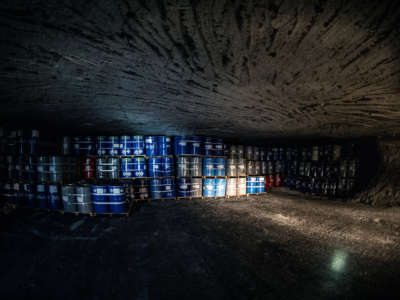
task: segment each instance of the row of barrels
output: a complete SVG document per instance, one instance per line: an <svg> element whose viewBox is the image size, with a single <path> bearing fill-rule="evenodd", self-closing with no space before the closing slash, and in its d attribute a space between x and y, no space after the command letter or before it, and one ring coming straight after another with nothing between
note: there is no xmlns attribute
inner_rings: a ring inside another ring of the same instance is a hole
<svg viewBox="0 0 400 300"><path fill-rule="evenodd" d="M14 130L7 132L2 128L0 128L0 153L10 153L24 155L33 155L37 154L37 150L38 146L40 131L36 130L29 129L29 130L24 129Z"/></svg>
<svg viewBox="0 0 400 300"><path fill-rule="evenodd" d="M85 137L63 137L62 153L65 155L89 155L114 156L145 155L149 157L155 156L180 155L196 155L223 156L225 147L222 139L216 138L193 136L188 137L184 136L179 136L173 137L173 144L172 137L166 136L138 136L101 136L93 137L89 136Z"/></svg>
<svg viewBox="0 0 400 300"><path fill-rule="evenodd" d="M287 176L295 176L315 178L356 178L359 172L359 162L356 160L341 160L340 162L334 163L318 163L312 162L292 161L288 166L286 173Z"/></svg>

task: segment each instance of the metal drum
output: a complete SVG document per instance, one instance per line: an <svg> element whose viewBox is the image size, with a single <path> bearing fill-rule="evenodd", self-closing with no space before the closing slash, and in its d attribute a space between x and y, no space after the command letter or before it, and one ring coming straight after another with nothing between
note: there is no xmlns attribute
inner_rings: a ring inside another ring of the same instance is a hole
<svg viewBox="0 0 400 300"><path fill-rule="evenodd" d="M48 157L44 156L39 156L37 159L37 181L42 183L47 182L49 181L48 166Z"/></svg>
<svg viewBox="0 0 400 300"><path fill-rule="evenodd" d="M174 176L174 158L170 156L166 156L161 158L161 176L165 177Z"/></svg>
<svg viewBox="0 0 400 300"><path fill-rule="evenodd" d="M174 179L162 179L162 194L163 198L174 198L175 196L175 188Z"/></svg>
<svg viewBox="0 0 400 300"><path fill-rule="evenodd" d="M46 170L48 173L48 181L52 183L62 183L64 178L64 157L58 156L49 156L48 159L48 169Z"/></svg>
<svg viewBox="0 0 400 300"><path fill-rule="evenodd" d="M252 160L254 159L253 148L252 146L246 146L245 149L245 156L246 160Z"/></svg>
<svg viewBox="0 0 400 300"><path fill-rule="evenodd" d="M132 158L122 158L121 161L121 178L134 178L134 159Z"/></svg>
<svg viewBox="0 0 400 300"><path fill-rule="evenodd" d="M149 198L149 187L148 180L144 179L136 179L133 181L134 197L135 199L139 199L141 200Z"/></svg>
<svg viewBox="0 0 400 300"><path fill-rule="evenodd" d="M18 202L18 198L17 193L14 189L14 185L10 183L5 183L3 186L3 197L6 202L12 204L17 204Z"/></svg>
<svg viewBox="0 0 400 300"><path fill-rule="evenodd" d="M202 195L202 179L200 178L191 178L191 194L189 194L193 197L201 197Z"/></svg>
<svg viewBox="0 0 400 300"><path fill-rule="evenodd" d="M259 153L260 151L260 159L261 161L265 161L266 159L266 149L264 148L260 148Z"/></svg>
<svg viewBox="0 0 400 300"><path fill-rule="evenodd" d="M60 210L62 208L61 203L60 194L59 189L57 185L49 185L48 188L48 192L47 197L49 205L49 208L54 211Z"/></svg>
<svg viewBox="0 0 400 300"><path fill-rule="evenodd" d="M255 161L254 164L254 174L257 175L261 175L261 161Z"/></svg>
<svg viewBox="0 0 400 300"><path fill-rule="evenodd" d="M95 154L95 145L92 137L88 136L89 137L75 137L73 138L74 146L74 154L77 155L91 155Z"/></svg>
<svg viewBox="0 0 400 300"><path fill-rule="evenodd" d="M204 140L203 150L203 154L206 155L212 156L216 154L214 152L214 148L213 139L210 137L206 137Z"/></svg>
<svg viewBox="0 0 400 300"><path fill-rule="evenodd" d="M228 150L228 154L230 158L236 158L237 156L237 146L235 145L229 145Z"/></svg>
<svg viewBox="0 0 400 300"><path fill-rule="evenodd" d="M223 140L219 138L215 138L214 141L213 145L214 147L214 153L213 155L219 156L223 156L224 154L224 145Z"/></svg>
<svg viewBox="0 0 400 300"><path fill-rule="evenodd" d="M348 164L347 160L342 160L340 163L340 168L339 166L340 171L340 175L342 178L346 178L347 176L347 170Z"/></svg>
<svg viewBox="0 0 400 300"><path fill-rule="evenodd" d="M145 142L146 156L150 157L151 156L157 156L158 154L157 136L146 136L145 138Z"/></svg>
<svg viewBox="0 0 400 300"><path fill-rule="evenodd" d="M215 196L218 197L224 197L226 193L226 179L218 178L216 179L215 180Z"/></svg>
<svg viewBox="0 0 400 300"><path fill-rule="evenodd" d="M248 160L246 163L246 173L251 176L255 175L255 170L254 161L252 161Z"/></svg>
<svg viewBox="0 0 400 300"><path fill-rule="evenodd" d="M150 186L151 198L154 199L161 199L162 197L162 180L160 179L151 179L150 182Z"/></svg>
<svg viewBox="0 0 400 300"><path fill-rule="evenodd" d="M226 175L225 162L225 158L215 158L214 161L214 176L224 176Z"/></svg>
<svg viewBox="0 0 400 300"><path fill-rule="evenodd" d="M96 173L97 179L119 179L120 173L120 163L119 159L115 158L99 158L97 159L96 160Z"/></svg>
<svg viewBox="0 0 400 300"><path fill-rule="evenodd" d="M120 155L120 138L117 136L111 136L110 135L109 140L111 144L111 148L108 154L108 155L112 156L116 156Z"/></svg>
<svg viewBox="0 0 400 300"><path fill-rule="evenodd" d="M257 177L253 176L251 177L247 177L246 185L247 187L247 191L246 189L247 194L255 194L257 189L256 190L257 184Z"/></svg>
<svg viewBox="0 0 400 300"><path fill-rule="evenodd" d="M197 136L190 136L187 141L187 146L188 154L196 155L200 155L201 153L201 138Z"/></svg>
<svg viewBox="0 0 400 300"><path fill-rule="evenodd" d="M247 178L243 177L244 178L237 178L237 194L235 195L239 196L246 195L246 182Z"/></svg>
<svg viewBox="0 0 400 300"><path fill-rule="evenodd" d="M137 178L146 177L147 175L147 170L146 161L144 157L134 157L133 159L133 163L134 177Z"/></svg>
<svg viewBox="0 0 400 300"><path fill-rule="evenodd" d="M184 136L175 136L174 139L174 151L175 155L181 155L188 154L187 148L187 144L186 137Z"/></svg>
<svg viewBox="0 0 400 300"><path fill-rule="evenodd" d="M217 176L215 175L214 164L214 159L209 157L205 157L204 159L203 157L203 176ZM203 183L203 187L204 189L204 185Z"/></svg>
<svg viewBox="0 0 400 300"><path fill-rule="evenodd" d="M62 138L62 142L61 153L63 155L71 155L72 144L72 140L71 138L67 136L63 136Z"/></svg>
<svg viewBox="0 0 400 300"><path fill-rule="evenodd" d="M267 175L267 161L261 161L261 170L260 174L263 175Z"/></svg>
<svg viewBox="0 0 400 300"><path fill-rule="evenodd" d="M112 152L112 148L113 146L111 140L106 136L97 136L96 139L96 154L99 155L104 155L102 156L108 155Z"/></svg>
<svg viewBox="0 0 400 300"><path fill-rule="evenodd" d="M172 154L171 149L171 138L167 136L159 136L157 137L158 147L158 155L161 156L165 156L170 155Z"/></svg>
<svg viewBox="0 0 400 300"><path fill-rule="evenodd" d="M190 176L195 177L201 177L202 175L202 158L198 157L190 157L189 160L189 162Z"/></svg>
<svg viewBox="0 0 400 300"><path fill-rule="evenodd" d="M190 173L189 158L187 157L177 157L177 176L180 177L187 177L191 176Z"/></svg>
<svg viewBox="0 0 400 300"><path fill-rule="evenodd" d="M313 146L312 149L312 156L311 160L314 162L317 162L319 159L319 147L317 146Z"/></svg>
<svg viewBox="0 0 400 300"><path fill-rule="evenodd" d="M187 197L191 196L191 179L189 178L179 178L177 179L178 185L178 190L177 188L178 193L178 197Z"/></svg>
<svg viewBox="0 0 400 300"><path fill-rule="evenodd" d="M215 179L205 178L207 179L203 179L203 196L206 197L215 197Z"/></svg>
<svg viewBox="0 0 400 300"><path fill-rule="evenodd" d="M148 163L149 177L158 178L158 177L162 177L162 171L161 162L161 158L157 157L150 157L148 161Z"/></svg>
<svg viewBox="0 0 400 300"><path fill-rule="evenodd" d="M75 192L76 194L75 185L71 184L70 185L66 185L62 187L62 195L63 207L65 212L76 212L77 210L76 201L76 197Z"/></svg>
<svg viewBox="0 0 400 300"><path fill-rule="evenodd" d="M81 159L80 164L81 175L83 179L85 179L90 180L95 178L95 160L94 158L86 157Z"/></svg>
<svg viewBox="0 0 400 300"><path fill-rule="evenodd" d="M115 213L124 213L126 210L125 189L125 187L120 185L109 185L111 186L107 186L108 199L109 204L110 212Z"/></svg>
<svg viewBox="0 0 400 300"><path fill-rule="evenodd" d="M226 194L228 196L236 196L237 194L237 178L229 178L227 179Z"/></svg>
<svg viewBox="0 0 400 300"><path fill-rule="evenodd" d="M134 154L134 147L135 141L133 136L120 136L119 140L120 148L120 155L125 156L135 155Z"/></svg>
<svg viewBox="0 0 400 300"><path fill-rule="evenodd" d="M144 155L145 153L145 148L144 137L142 136L133 136L133 155Z"/></svg>
<svg viewBox="0 0 400 300"><path fill-rule="evenodd" d="M242 158L238 158L237 163L237 176L246 176L247 172L246 171L246 160Z"/></svg>
<svg viewBox="0 0 400 300"><path fill-rule="evenodd" d="M91 185L83 185L81 186L77 186L76 189L76 198L77 208L78 212L82 213L87 214L92 212L91 189Z"/></svg>
<svg viewBox="0 0 400 300"><path fill-rule="evenodd" d="M233 158L228 158L226 161L226 175L229 177L234 177L238 176L237 167L238 162L237 159Z"/></svg>
<svg viewBox="0 0 400 300"><path fill-rule="evenodd" d="M36 197L38 205L38 208L43 210L47 210L48 208L47 190L47 186L43 184L38 184L36 187Z"/></svg>
<svg viewBox="0 0 400 300"><path fill-rule="evenodd" d="M257 177L256 186L256 193L264 193L265 189L264 184L265 183L264 178L263 176L259 176Z"/></svg>
<svg viewBox="0 0 400 300"><path fill-rule="evenodd" d="M244 153L244 146L242 145L237 145L237 156L240 160L241 158L243 159L245 158Z"/></svg>
<svg viewBox="0 0 400 300"><path fill-rule="evenodd" d="M27 207L32 208L36 207L36 186L33 184L29 183L25 183L23 186L23 196L25 204Z"/></svg>
<svg viewBox="0 0 400 300"><path fill-rule="evenodd" d="M356 177L357 171L357 161L355 160L349 160L348 163L347 171L347 175L349 178L353 178Z"/></svg>
<svg viewBox="0 0 400 300"><path fill-rule="evenodd" d="M103 185L93 185L91 186L92 200L93 204L94 212L99 213L105 213L109 212L109 200L108 195L107 186Z"/></svg>
<svg viewBox="0 0 400 300"><path fill-rule="evenodd" d="M253 147L253 159L257 161L260 160L260 152L259 147Z"/></svg>

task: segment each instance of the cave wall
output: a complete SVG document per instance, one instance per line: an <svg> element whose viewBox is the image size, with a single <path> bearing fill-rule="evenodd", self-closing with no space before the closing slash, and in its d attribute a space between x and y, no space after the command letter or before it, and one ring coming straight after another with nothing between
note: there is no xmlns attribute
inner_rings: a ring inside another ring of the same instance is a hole
<svg viewBox="0 0 400 300"><path fill-rule="evenodd" d="M34 123L38 128L57 128L84 133L110 133L170 134L192 133L255 140L261 140L276 136L336 136L395 135L400 133L400 83L400 36L398 22L400 18L400 1L345 1L321 0L305 1L217 0L213 1L165 0L138 1L115 0L68 0L50 1L7 0L0 3L1 42L0 47L0 117L2 121L17 126Z"/></svg>
<svg viewBox="0 0 400 300"><path fill-rule="evenodd" d="M352 201L366 203L376 205L390 206L391 205L400 205L400 140L386 139L381 139L377 142L379 157L379 167L376 174L372 179L364 191L358 194Z"/></svg>

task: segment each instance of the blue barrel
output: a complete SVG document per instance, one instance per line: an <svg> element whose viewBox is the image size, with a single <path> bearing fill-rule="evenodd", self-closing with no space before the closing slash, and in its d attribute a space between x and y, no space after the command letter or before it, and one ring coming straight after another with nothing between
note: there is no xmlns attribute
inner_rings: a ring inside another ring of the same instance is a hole
<svg viewBox="0 0 400 300"><path fill-rule="evenodd" d="M107 190L109 199L109 207L111 212L114 213L122 213L126 212L125 190L124 186L114 185L110 186L107 186Z"/></svg>
<svg viewBox="0 0 400 300"><path fill-rule="evenodd" d="M264 181L264 177L262 176L258 176L256 180L256 191L254 192L259 193L264 193L265 188Z"/></svg>
<svg viewBox="0 0 400 300"><path fill-rule="evenodd" d="M151 179L150 182L150 186L151 198L154 199L158 199L162 198L162 180L160 179Z"/></svg>
<svg viewBox="0 0 400 300"><path fill-rule="evenodd" d="M50 209L54 211L61 210L61 199L59 189L57 185L49 185L48 188L47 198L49 206Z"/></svg>
<svg viewBox="0 0 400 300"><path fill-rule="evenodd" d="M203 176L215 176L214 167L214 160L213 158L205 157L203 160Z"/></svg>
<svg viewBox="0 0 400 300"><path fill-rule="evenodd" d="M178 193L178 197L187 197L191 196L191 179L189 178L178 178L177 180L178 184L178 188L177 189Z"/></svg>
<svg viewBox="0 0 400 300"><path fill-rule="evenodd" d="M111 144L111 148L107 154L108 155L112 156L116 156L120 155L120 140L118 136L111 136L110 135L109 140Z"/></svg>
<svg viewBox="0 0 400 300"><path fill-rule="evenodd" d="M161 169L162 175L163 177L174 176L174 161L173 157L168 156L166 157L162 157L161 160Z"/></svg>
<svg viewBox="0 0 400 300"><path fill-rule="evenodd" d="M219 156L223 156L224 154L224 145L223 140L219 138L215 138L213 144L214 153L213 155Z"/></svg>
<svg viewBox="0 0 400 300"><path fill-rule="evenodd" d="M187 148L188 154L199 155L201 154L201 138L197 136L192 136L188 138Z"/></svg>
<svg viewBox="0 0 400 300"><path fill-rule="evenodd" d="M257 181L257 177L247 177L246 184L246 193L249 194L255 194L256 192Z"/></svg>
<svg viewBox="0 0 400 300"><path fill-rule="evenodd" d="M214 152L213 139L210 137L206 137L204 140L203 153L204 155L208 155L211 156L215 155Z"/></svg>
<svg viewBox="0 0 400 300"><path fill-rule="evenodd" d="M225 176L226 174L225 162L225 158L214 158L214 176Z"/></svg>
<svg viewBox="0 0 400 300"><path fill-rule="evenodd" d="M132 136L120 136L119 140L120 148L120 155L121 155L125 156L134 155L134 137Z"/></svg>
<svg viewBox="0 0 400 300"><path fill-rule="evenodd" d="M36 206L36 200L35 202L36 196L36 187L35 185L30 183L26 183L23 188L24 190L24 196L26 205L30 208L35 208Z"/></svg>
<svg viewBox="0 0 400 300"><path fill-rule="evenodd" d="M135 157L134 156L133 161L134 177L136 178L147 177L147 172L146 161L144 157Z"/></svg>
<svg viewBox="0 0 400 300"><path fill-rule="evenodd" d="M36 195L38 206L39 209L47 210L48 208L47 190L47 186L42 184L38 184L36 187L37 192Z"/></svg>
<svg viewBox="0 0 400 300"><path fill-rule="evenodd" d="M109 155L109 152L110 154L112 148L112 144L109 138L110 137L102 136L97 136L96 139L96 154L99 155Z"/></svg>
<svg viewBox="0 0 400 300"><path fill-rule="evenodd" d="M94 210L97 213L107 213L109 210L109 200L108 195L107 186L101 185L92 185L91 187L92 199Z"/></svg>
<svg viewBox="0 0 400 300"><path fill-rule="evenodd" d="M158 154L157 140L157 136L147 136L146 135L145 140L146 156L157 156Z"/></svg>
<svg viewBox="0 0 400 300"><path fill-rule="evenodd" d="M175 155L179 155L188 154L187 147L187 138L184 136L175 136L174 139L174 151Z"/></svg>
<svg viewBox="0 0 400 300"><path fill-rule="evenodd" d="M142 136L133 136L133 155L144 155L145 153L145 148L144 137Z"/></svg>
<svg viewBox="0 0 400 300"><path fill-rule="evenodd" d="M162 197L165 198L174 198L175 196L175 188L174 179L162 179Z"/></svg>
<svg viewBox="0 0 400 300"><path fill-rule="evenodd" d="M203 179L203 196L206 197L215 197L215 179L211 179L207 178L205 179Z"/></svg>
<svg viewBox="0 0 400 300"><path fill-rule="evenodd" d="M162 173L161 158L157 157L150 157L148 161L149 178L150 177L156 178L158 177L162 177Z"/></svg>
<svg viewBox="0 0 400 300"><path fill-rule="evenodd" d="M74 142L74 154L77 155L91 155L95 154L95 146L94 142L93 137L89 136L86 137L80 136L73 138Z"/></svg>
<svg viewBox="0 0 400 300"><path fill-rule="evenodd" d="M217 178L219 179L215 179L215 196L218 197L224 197L226 193L226 179L225 179Z"/></svg>
<svg viewBox="0 0 400 300"><path fill-rule="evenodd" d="M158 155L161 156L165 156L170 155L172 154L171 149L171 137L165 136L159 136L157 137L158 145Z"/></svg>
<svg viewBox="0 0 400 300"><path fill-rule="evenodd" d="M131 178L135 177L134 172L134 159L132 158L122 158L121 161L121 178Z"/></svg>

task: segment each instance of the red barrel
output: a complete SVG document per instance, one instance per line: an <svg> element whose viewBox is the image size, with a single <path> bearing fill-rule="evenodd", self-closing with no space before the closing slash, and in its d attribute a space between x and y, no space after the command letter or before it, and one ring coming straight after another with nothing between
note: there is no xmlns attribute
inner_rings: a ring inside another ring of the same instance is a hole
<svg viewBox="0 0 400 300"><path fill-rule="evenodd" d="M80 171L82 178L87 179L94 179L95 177L95 159L93 158L87 157L81 159L80 167Z"/></svg>
<svg viewBox="0 0 400 300"><path fill-rule="evenodd" d="M274 184L275 187L279 187L281 184L281 178L279 173L277 173L276 175L275 173Z"/></svg>

